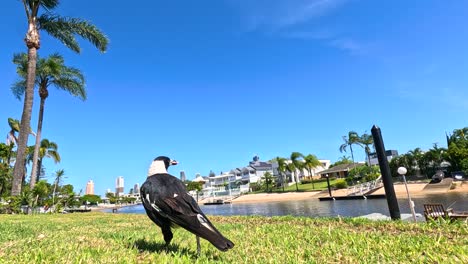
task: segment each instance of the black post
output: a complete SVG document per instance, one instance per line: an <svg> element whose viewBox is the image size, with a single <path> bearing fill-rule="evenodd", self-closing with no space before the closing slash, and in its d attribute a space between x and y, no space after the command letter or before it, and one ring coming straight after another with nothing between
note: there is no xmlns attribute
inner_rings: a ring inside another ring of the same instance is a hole
<svg viewBox="0 0 468 264"><path fill-rule="evenodd" d="M380 169L382 176L384 187L390 214L392 220L397 220L401 218L400 212L397 200L394 189L393 182L390 169L387 158L385 153L385 149L382 137L380 128L374 125L371 130L378 159Z"/></svg>
<svg viewBox="0 0 468 264"><path fill-rule="evenodd" d="M329 193L329 196L332 197L331 188L330 189L329 175L327 174L326 173L327 185Z"/></svg>

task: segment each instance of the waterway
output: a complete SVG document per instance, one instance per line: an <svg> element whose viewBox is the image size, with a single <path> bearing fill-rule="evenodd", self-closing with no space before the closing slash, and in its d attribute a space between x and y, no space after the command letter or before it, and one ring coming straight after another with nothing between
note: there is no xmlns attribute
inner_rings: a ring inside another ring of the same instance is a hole
<svg viewBox="0 0 468 264"><path fill-rule="evenodd" d="M335 217L339 216L346 217L352 217L366 215L373 213L378 213L389 216L388 204L386 199L353 200L320 201L316 198L309 198L304 200L273 202L249 203L240 203L217 205L199 205L203 212L208 215L220 215L224 216L241 215L279 216L286 215L314 217ZM429 194L424 196L412 197L415 207L416 213L424 214L423 204L432 203L441 203L447 208L452 208L456 211L468 211L468 193L445 193L443 194ZM120 208L117 213L127 213L146 214L142 205L137 205ZM408 200L399 198L398 202L401 214L411 214L410 210ZM105 212L111 212L111 210L105 210Z"/></svg>

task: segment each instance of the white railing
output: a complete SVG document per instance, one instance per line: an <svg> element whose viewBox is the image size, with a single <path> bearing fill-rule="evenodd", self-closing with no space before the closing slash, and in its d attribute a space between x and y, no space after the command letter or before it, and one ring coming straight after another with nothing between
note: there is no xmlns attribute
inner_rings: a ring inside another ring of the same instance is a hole
<svg viewBox="0 0 468 264"><path fill-rule="evenodd" d="M368 182L363 183L349 187L348 187L347 191L347 195L362 195L372 190L380 187L383 185L381 176L375 180Z"/></svg>

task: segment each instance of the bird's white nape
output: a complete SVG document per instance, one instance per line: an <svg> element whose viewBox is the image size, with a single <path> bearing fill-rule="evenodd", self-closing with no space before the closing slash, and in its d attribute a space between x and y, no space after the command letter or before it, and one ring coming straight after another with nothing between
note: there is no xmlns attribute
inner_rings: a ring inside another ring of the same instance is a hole
<svg viewBox="0 0 468 264"><path fill-rule="evenodd" d="M148 171L148 177L154 175L154 174L158 174L167 173L167 171L165 167L164 161L160 160L156 160L152 162Z"/></svg>

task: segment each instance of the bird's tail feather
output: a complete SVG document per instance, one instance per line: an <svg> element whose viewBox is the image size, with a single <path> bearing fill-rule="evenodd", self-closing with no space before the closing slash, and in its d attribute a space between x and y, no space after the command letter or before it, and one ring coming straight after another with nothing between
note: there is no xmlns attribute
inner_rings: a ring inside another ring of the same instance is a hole
<svg viewBox="0 0 468 264"><path fill-rule="evenodd" d="M234 247L234 243L222 235L206 217L202 214L198 214L197 219L200 223L198 227L192 226L184 227L196 235L205 239L215 246L217 248L222 251L226 251Z"/></svg>

